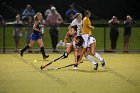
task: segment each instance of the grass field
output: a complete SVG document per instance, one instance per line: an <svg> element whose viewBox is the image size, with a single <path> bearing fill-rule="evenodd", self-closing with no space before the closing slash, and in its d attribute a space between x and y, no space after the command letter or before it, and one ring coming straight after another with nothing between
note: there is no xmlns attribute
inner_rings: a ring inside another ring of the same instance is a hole
<svg viewBox="0 0 140 93"><path fill-rule="evenodd" d="M58 70L49 70L49 68L52 68L64 66L73 63L74 58L72 54L66 59L58 61L57 62L52 64L47 68L45 68L42 72L39 68L40 66L45 64L50 61L60 56L62 54L50 54L50 57L46 60L42 60L42 58L41 54L25 54L23 58L18 55L20 54L0 54L0 93L140 93L140 72L139 74L140 68L140 54L125 54L101 53L101 55L105 60L107 64L107 65L106 69L101 67L101 65L99 65L99 69L96 71L93 70L92 64L84 59L83 63L79 65L79 69L77 70L72 70L72 67L70 67ZM38 60L35 63L34 60Z"/></svg>

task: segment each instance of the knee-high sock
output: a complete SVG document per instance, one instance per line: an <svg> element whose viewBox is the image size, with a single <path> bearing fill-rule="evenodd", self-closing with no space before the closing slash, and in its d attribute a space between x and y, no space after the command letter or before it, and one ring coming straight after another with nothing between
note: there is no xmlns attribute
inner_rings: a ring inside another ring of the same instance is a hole
<svg viewBox="0 0 140 93"><path fill-rule="evenodd" d="M44 55L45 57L45 52L44 47L41 47L40 49L43 57Z"/></svg>
<svg viewBox="0 0 140 93"><path fill-rule="evenodd" d="M98 59L100 62L104 60L103 59L99 54L95 52L94 57Z"/></svg>
<svg viewBox="0 0 140 93"><path fill-rule="evenodd" d="M90 55L87 55L86 58L88 60L93 64L97 64L92 58Z"/></svg>
<svg viewBox="0 0 140 93"><path fill-rule="evenodd" d="M27 50L29 48L30 48L28 44L27 46L25 46L22 50L23 52Z"/></svg>

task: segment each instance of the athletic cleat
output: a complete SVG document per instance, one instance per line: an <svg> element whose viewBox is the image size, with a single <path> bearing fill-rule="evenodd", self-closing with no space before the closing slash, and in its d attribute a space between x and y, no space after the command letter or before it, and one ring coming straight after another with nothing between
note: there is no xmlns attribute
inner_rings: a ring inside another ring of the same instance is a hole
<svg viewBox="0 0 140 93"><path fill-rule="evenodd" d="M78 64L74 64L74 65L73 69L76 70L78 69Z"/></svg>
<svg viewBox="0 0 140 93"><path fill-rule="evenodd" d="M61 39L57 45L57 47L62 46L63 46L63 41Z"/></svg>
<svg viewBox="0 0 140 93"><path fill-rule="evenodd" d="M94 70L97 70L98 68L98 64L97 62L94 66Z"/></svg>
<svg viewBox="0 0 140 93"><path fill-rule="evenodd" d="M77 67L73 67L73 70L77 70L79 68Z"/></svg>
<svg viewBox="0 0 140 93"><path fill-rule="evenodd" d="M43 59L45 59L49 57L48 53L47 55L43 56Z"/></svg>
<svg viewBox="0 0 140 93"><path fill-rule="evenodd" d="M23 56L23 51L24 50L20 49L20 54L22 58Z"/></svg>
<svg viewBox="0 0 140 93"><path fill-rule="evenodd" d="M103 68L106 64L104 60L102 60L101 63L101 64Z"/></svg>

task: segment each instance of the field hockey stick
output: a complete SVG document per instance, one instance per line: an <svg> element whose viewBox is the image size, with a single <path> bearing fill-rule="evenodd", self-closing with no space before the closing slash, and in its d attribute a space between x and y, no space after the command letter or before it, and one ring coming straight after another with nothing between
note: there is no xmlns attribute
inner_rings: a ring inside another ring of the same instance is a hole
<svg viewBox="0 0 140 93"><path fill-rule="evenodd" d="M56 70L69 67L72 66L76 65L73 63L74 64L70 64L65 66L52 69L49 70ZM82 63L84 62L80 62L80 64Z"/></svg>
<svg viewBox="0 0 140 93"><path fill-rule="evenodd" d="M59 57L45 65L40 67L40 69L43 69L47 66L53 63L54 62L55 62L60 59L63 59L68 57L68 53L66 52L64 52L62 56Z"/></svg>
<svg viewBox="0 0 140 93"><path fill-rule="evenodd" d="M47 65L48 66L54 62L55 62L60 59L63 59L65 57L63 55L59 57L45 65L40 67L40 69L44 69Z"/></svg>

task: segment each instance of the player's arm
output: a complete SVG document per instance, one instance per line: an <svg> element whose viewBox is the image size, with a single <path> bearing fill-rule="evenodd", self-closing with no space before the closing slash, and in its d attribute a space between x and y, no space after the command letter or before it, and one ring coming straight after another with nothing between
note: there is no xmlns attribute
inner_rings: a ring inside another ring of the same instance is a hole
<svg viewBox="0 0 140 93"><path fill-rule="evenodd" d="M90 24L90 20L86 19L84 20L83 21L83 22L87 28L91 29L95 29L93 28L95 27Z"/></svg>
<svg viewBox="0 0 140 93"><path fill-rule="evenodd" d="M88 23L85 24L87 28L92 29L94 29L94 26L93 26Z"/></svg>
<svg viewBox="0 0 140 93"><path fill-rule="evenodd" d="M65 47L68 40L69 36L70 38L69 32L67 32L65 37L64 40L64 45Z"/></svg>
<svg viewBox="0 0 140 93"><path fill-rule="evenodd" d="M68 47L67 47L66 51L69 55L71 52L73 47L73 43L72 41Z"/></svg>
<svg viewBox="0 0 140 93"><path fill-rule="evenodd" d="M33 30L38 31L36 32L40 32L42 31L38 29L37 26L39 23L40 22L35 21L34 25L33 26Z"/></svg>

